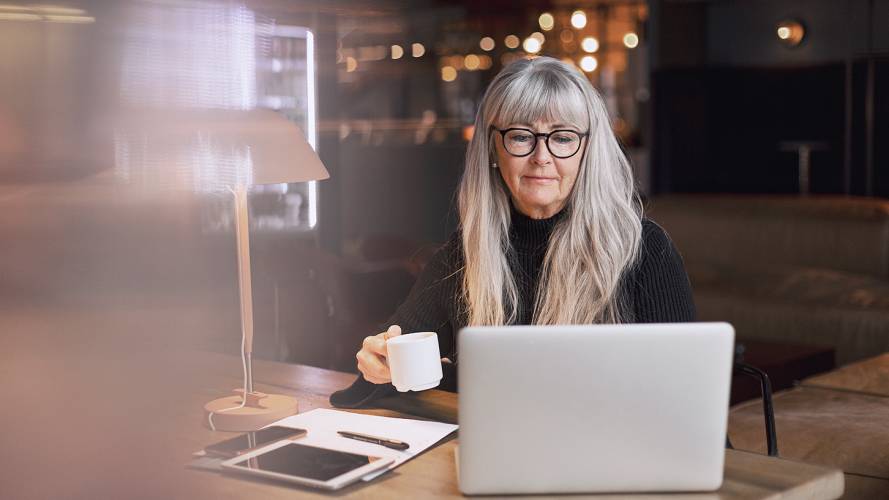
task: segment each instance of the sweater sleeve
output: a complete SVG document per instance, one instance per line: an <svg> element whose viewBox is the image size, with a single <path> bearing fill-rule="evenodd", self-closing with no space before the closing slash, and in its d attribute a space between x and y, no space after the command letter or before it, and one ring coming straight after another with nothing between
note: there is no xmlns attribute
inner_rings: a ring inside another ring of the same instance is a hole
<svg viewBox="0 0 889 500"><path fill-rule="evenodd" d="M690 283L681 256L665 231L651 220L643 220L642 242L635 272L633 298L636 323L690 322L695 320L696 312Z"/></svg>
<svg viewBox="0 0 889 500"><path fill-rule="evenodd" d="M418 277L408 296L382 327L382 332L390 325L399 325L404 333L424 331L432 331L437 333L442 357L450 357L455 349L454 332L450 321L457 303L458 279L462 260L460 256L462 251L459 235L455 232L449 239L431 258Z"/></svg>
<svg viewBox="0 0 889 500"><path fill-rule="evenodd" d="M459 234L454 233L445 244L432 257L419 276L408 296L391 317L379 328L380 332L384 331L391 325L399 325L403 333L423 331L432 331L437 332L441 356L453 358L456 347L455 334L450 318L455 311L457 284L461 261L459 257L461 251ZM330 403L337 407L354 408L367 404L373 400L396 392L392 384L374 384L369 382L360 374L350 387L332 394L330 398ZM456 369L453 365L443 363L443 378L440 388L455 390Z"/></svg>

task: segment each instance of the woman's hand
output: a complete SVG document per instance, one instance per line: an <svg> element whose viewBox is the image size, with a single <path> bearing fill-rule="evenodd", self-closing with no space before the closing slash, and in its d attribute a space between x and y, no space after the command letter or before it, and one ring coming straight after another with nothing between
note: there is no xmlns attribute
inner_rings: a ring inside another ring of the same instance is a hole
<svg viewBox="0 0 889 500"><path fill-rule="evenodd" d="M391 383L391 376L387 360L387 354L386 341L391 338L401 335L401 328L397 325L391 325L387 331L373 336L369 336L364 339L361 350L356 354L357 366L359 370L367 381L376 384Z"/></svg>

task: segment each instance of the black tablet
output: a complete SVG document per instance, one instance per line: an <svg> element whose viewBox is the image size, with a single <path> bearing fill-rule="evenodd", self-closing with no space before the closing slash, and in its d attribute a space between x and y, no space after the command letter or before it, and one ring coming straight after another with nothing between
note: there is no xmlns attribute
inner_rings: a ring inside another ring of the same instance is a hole
<svg viewBox="0 0 889 500"><path fill-rule="evenodd" d="M332 490L341 488L367 475L391 464L393 459L358 454L305 445L287 441L281 441L241 455L222 463L223 470L285 481Z"/></svg>

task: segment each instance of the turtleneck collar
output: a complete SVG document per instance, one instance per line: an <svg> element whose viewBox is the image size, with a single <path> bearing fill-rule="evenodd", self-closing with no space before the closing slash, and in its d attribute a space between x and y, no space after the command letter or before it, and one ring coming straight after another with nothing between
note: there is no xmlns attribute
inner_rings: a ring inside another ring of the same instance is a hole
<svg viewBox="0 0 889 500"><path fill-rule="evenodd" d="M513 246L518 249L535 251L545 249L548 243L550 235L555 226L564 216L566 210L564 209L548 219L533 219L518 211L511 202L511 216L510 239Z"/></svg>

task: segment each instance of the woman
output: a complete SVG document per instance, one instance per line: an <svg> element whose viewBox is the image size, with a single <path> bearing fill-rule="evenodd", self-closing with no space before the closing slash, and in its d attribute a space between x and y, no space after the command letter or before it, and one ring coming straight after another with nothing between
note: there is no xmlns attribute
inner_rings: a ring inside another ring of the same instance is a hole
<svg viewBox="0 0 889 500"><path fill-rule="evenodd" d="M330 400L337 406L357 406L392 389L386 358L385 340L403 332L437 331L440 344L444 377L440 388L456 390L456 333L465 325L622 323L694 321L695 313L690 287L680 256L661 227L643 217L629 164L614 136L603 101L585 77L570 66L549 57L520 60L504 68L491 83L481 103L459 191L459 229L427 265L405 302L396 311L386 332L366 338L356 357L361 376L350 388L333 395Z"/></svg>

